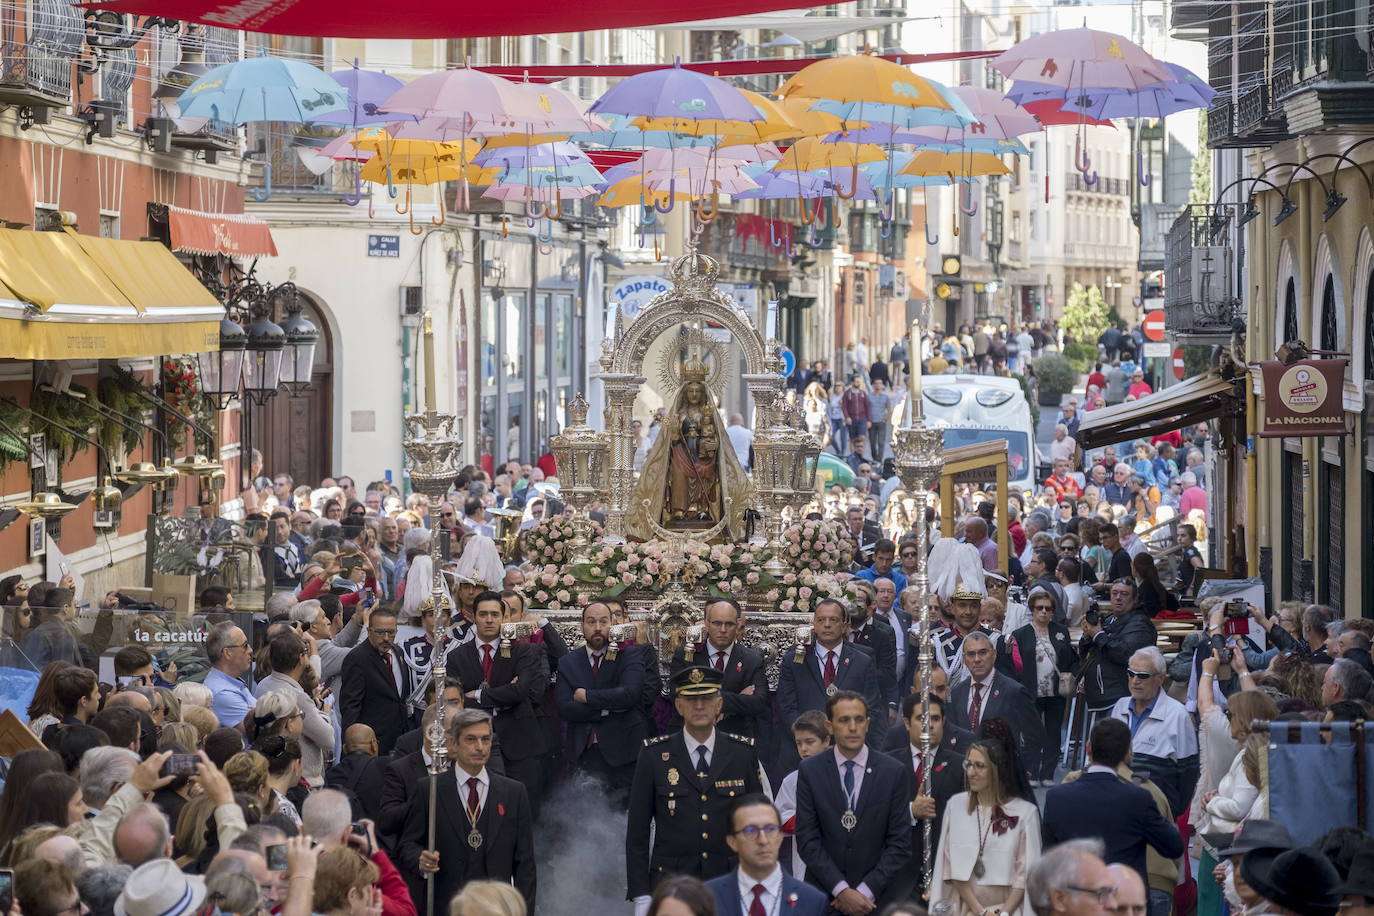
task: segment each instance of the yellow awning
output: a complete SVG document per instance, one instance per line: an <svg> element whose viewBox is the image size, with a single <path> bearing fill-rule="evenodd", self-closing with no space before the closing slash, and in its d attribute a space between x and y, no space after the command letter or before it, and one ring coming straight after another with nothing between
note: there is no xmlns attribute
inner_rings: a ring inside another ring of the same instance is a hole
<svg viewBox="0 0 1374 916"><path fill-rule="evenodd" d="M169 251L159 243L116 240L66 233L0 230L0 357L30 359L112 358L197 352L217 349L222 306Z"/></svg>

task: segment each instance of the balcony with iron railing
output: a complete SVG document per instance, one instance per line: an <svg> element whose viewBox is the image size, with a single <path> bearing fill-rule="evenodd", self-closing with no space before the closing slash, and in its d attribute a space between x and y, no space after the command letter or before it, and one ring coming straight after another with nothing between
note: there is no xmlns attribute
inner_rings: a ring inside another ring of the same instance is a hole
<svg viewBox="0 0 1374 916"><path fill-rule="evenodd" d="M1331 129L1374 125L1374 83L1371 79L1371 52L1361 45L1362 32L1369 24L1370 0L1311 0L1296 5L1292 12L1292 47L1294 51L1291 88L1281 97L1289 130L1299 136Z"/></svg>
<svg viewBox="0 0 1374 916"><path fill-rule="evenodd" d="M1128 180L1119 178L1101 177L1100 175L1094 183L1089 184L1084 175L1076 170L1065 172L1065 186L1067 191L1112 196L1129 196L1130 189Z"/></svg>
<svg viewBox="0 0 1374 916"><path fill-rule="evenodd" d="M1181 342L1189 338L1211 338L1230 335L1240 321L1243 328L1245 310L1237 294L1236 274L1243 262L1243 233L1235 227L1236 205L1222 204L1215 208L1208 205L1190 205L1184 208L1170 227L1165 242L1165 320L1167 329Z"/></svg>
<svg viewBox="0 0 1374 916"><path fill-rule="evenodd" d="M26 3L21 0L3 0L0 4L0 105L12 105L24 108L53 108L69 106L72 96L74 63L81 53L85 27L82 16L74 7L56 0Z"/></svg>
<svg viewBox="0 0 1374 916"><path fill-rule="evenodd" d="M1139 211L1140 248L1138 263L1138 268L1142 271L1155 271L1164 269L1166 256L1166 244L1169 231L1183 208L1176 204L1151 202L1140 204Z"/></svg>
<svg viewBox="0 0 1374 916"><path fill-rule="evenodd" d="M1242 87L1238 95L1235 119L1235 132L1237 137L1253 146L1272 144L1290 137L1282 105L1278 103L1271 84L1264 73L1260 73Z"/></svg>

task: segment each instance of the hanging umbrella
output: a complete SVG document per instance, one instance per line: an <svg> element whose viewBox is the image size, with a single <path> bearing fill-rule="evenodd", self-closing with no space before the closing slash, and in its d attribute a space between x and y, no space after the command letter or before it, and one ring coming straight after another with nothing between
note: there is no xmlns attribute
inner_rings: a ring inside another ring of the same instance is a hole
<svg viewBox="0 0 1374 916"><path fill-rule="evenodd" d="M347 103L344 109L326 113L311 119L315 123L335 124L354 127L381 124L396 118L379 113L378 107L405 84L401 80L385 72L359 69L355 60L354 67L333 71L330 75L347 93Z"/></svg>
<svg viewBox="0 0 1374 916"><path fill-rule="evenodd" d="M845 122L833 114L812 108L816 100L811 98L793 97L780 100L777 104L790 121L801 131L801 136L808 137L822 136L837 131L868 126L866 122Z"/></svg>
<svg viewBox="0 0 1374 916"><path fill-rule="evenodd" d="M607 129L607 124L605 120L588 112L588 104L566 90L546 84L524 82L514 84L530 101L537 116L536 120L523 124L518 116L515 120L518 125L527 132L544 131L595 131Z"/></svg>
<svg viewBox="0 0 1374 916"><path fill-rule="evenodd" d="M1087 28L1052 31L1026 38L991 61L991 65L1010 80L1027 80L1070 89L1087 87L1138 89L1151 84L1170 81L1172 75L1163 65L1138 45L1121 35Z"/></svg>
<svg viewBox="0 0 1374 916"><path fill-rule="evenodd" d="M356 144L370 136L385 135L385 131L379 127L370 127L347 132L332 139L319 151L320 155L334 161L355 161L364 162L371 158L378 149L377 145L360 146Z"/></svg>
<svg viewBox="0 0 1374 916"><path fill-rule="evenodd" d="M900 170L899 174L921 176L941 175L966 177L981 176L994 176L1010 174L1010 168L994 155L980 153L946 153L933 150L923 150L915 153L910 161Z"/></svg>
<svg viewBox="0 0 1374 916"><path fill-rule="evenodd" d="M346 110L348 97L344 88L326 73L301 61L264 55L219 66L207 72L189 86L177 101L180 116L206 118L232 124L272 121L294 123L308 122L328 113Z"/></svg>
<svg viewBox="0 0 1374 916"><path fill-rule="evenodd" d="M508 167L571 167L574 163L586 165L595 171L585 153L574 144L567 142L557 142L524 146L485 147L473 157L474 164Z"/></svg>
<svg viewBox="0 0 1374 916"><path fill-rule="evenodd" d="M516 185L542 188L547 187L553 188L594 187L602 182L602 174L589 162L579 162L557 167L545 165L509 167L499 171L497 181L503 185Z"/></svg>
<svg viewBox="0 0 1374 916"><path fill-rule="evenodd" d="M604 130L572 132L568 138L574 142L621 149L677 148L706 147L715 145L717 138L709 135L696 137L665 130L643 130L633 124L636 119L629 116L608 114L601 117L608 127Z"/></svg>
<svg viewBox="0 0 1374 916"><path fill-rule="evenodd" d="M825 59L809 65L791 76L778 90L778 95L784 99L798 97L841 103L869 103L911 108L926 107L950 110L951 106L934 82L917 75L907 68L881 58L861 55Z"/></svg>
<svg viewBox="0 0 1374 916"><path fill-rule="evenodd" d="M385 100L379 110L390 115L409 115L416 118L455 122L455 128L471 127L472 122L538 122L542 114L535 99L513 82L467 67L422 76L404 86Z"/></svg>
<svg viewBox="0 0 1374 916"><path fill-rule="evenodd" d="M1087 89L1074 91L1063 101L1062 110L1087 114L1094 119L1131 118L1161 118L1180 111L1209 107L1217 91L1184 67L1164 62L1164 66L1179 78L1169 82L1151 85L1135 90Z"/></svg>
<svg viewBox="0 0 1374 916"><path fill-rule="evenodd" d="M846 143L823 143L815 138L803 138L790 147L775 167L780 170L784 169L807 171L824 168L855 167L865 163L886 161L887 155L880 147L870 144Z"/></svg>
<svg viewBox="0 0 1374 916"><path fill-rule="evenodd" d="M1110 120L1099 120L1085 114L1063 110L1063 99L1041 99L1034 101L1027 101L1021 104L1028 112L1032 113L1043 126L1072 125L1116 127Z"/></svg>
<svg viewBox="0 0 1374 916"><path fill-rule="evenodd" d="M761 116L761 120L749 121L713 119L661 118L636 117L631 123L643 130L664 130L695 137L719 135L723 145L735 145L739 143L758 143L799 137L803 134L778 104L758 93L747 90L739 90Z"/></svg>
<svg viewBox="0 0 1374 916"><path fill-rule="evenodd" d="M647 188L641 175L630 175L619 180L608 186L596 203L601 206L616 208L642 204L662 211L678 201L688 202L695 200L697 196L688 188L676 186Z"/></svg>
<svg viewBox="0 0 1374 916"><path fill-rule="evenodd" d="M748 166L745 171L760 185L757 189L740 192L734 195L736 199L782 199L791 198L812 199L836 196L836 186L827 173L818 172L778 171L770 169L754 172L760 166ZM855 199L876 199L876 192L867 178L860 174L854 195Z"/></svg>
<svg viewBox="0 0 1374 916"><path fill-rule="evenodd" d="M763 120L762 116L741 92L721 79L675 66L641 73L628 77L605 92L589 109L593 113L694 120L711 119L749 122Z"/></svg>
<svg viewBox="0 0 1374 916"><path fill-rule="evenodd" d="M493 184L482 194L485 198L510 202L521 202L534 201L546 204L558 204L565 201L580 199L598 193L596 189L591 187L539 187L515 184Z"/></svg>

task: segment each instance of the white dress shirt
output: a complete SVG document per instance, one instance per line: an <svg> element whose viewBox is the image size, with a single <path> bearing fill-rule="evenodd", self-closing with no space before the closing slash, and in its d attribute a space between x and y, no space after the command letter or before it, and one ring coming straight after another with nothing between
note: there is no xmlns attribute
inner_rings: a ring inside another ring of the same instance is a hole
<svg viewBox="0 0 1374 916"><path fill-rule="evenodd" d="M908 643L907 634L903 627L895 606L885 611L879 611L891 625L895 635L896 655L896 668L899 678L905 669L905 661Z"/></svg>
<svg viewBox="0 0 1374 916"><path fill-rule="evenodd" d="M453 770L459 793L459 802L465 811L467 810L469 788L468 781L474 775L469 773L460 766L454 766ZM490 784L490 778L485 765L475 777L478 780L477 786L478 804L478 818L486 805Z"/></svg>
<svg viewBox="0 0 1374 916"><path fill-rule="evenodd" d="M780 864L775 864L773 871L761 881L752 878L741 869L736 869L743 915L747 916L754 899L754 885L762 884L764 890L760 897L765 913L773 913L781 892L783 877L783 873Z"/></svg>
<svg viewBox="0 0 1374 916"><path fill-rule="evenodd" d="M723 661L721 663L722 671L728 662L730 654L733 649L733 643L728 646L723 650L718 649L713 645L707 642L707 665L715 669L717 657L722 657Z"/></svg>
<svg viewBox="0 0 1374 916"><path fill-rule="evenodd" d="M691 764L695 767L698 761L698 747L705 747L708 768L713 761L714 748L716 733L714 728L705 742L699 742L684 728L683 734Z"/></svg>
<svg viewBox="0 0 1374 916"><path fill-rule="evenodd" d="M814 643L814 651L818 661L820 672L824 674L827 655L832 651L835 657L834 659L836 679L838 679L840 666L842 662L842 651L844 644L843 640L832 649L828 649L821 645L818 641Z"/></svg>
<svg viewBox="0 0 1374 916"><path fill-rule="evenodd" d="M992 693L992 685L996 676L995 668L979 681L974 681L970 678L967 712L971 717L975 696L975 684L981 684L979 719L979 725L986 716L988 704Z"/></svg>
<svg viewBox="0 0 1374 916"><path fill-rule="evenodd" d="M852 769L854 780L854 789L852 798L848 799L847 804L853 804L853 810L857 810L862 788L862 784L869 756L869 750L866 743L852 760L855 765ZM832 752L836 762L840 787L844 795L844 778L846 758L836 747ZM855 889L872 903L876 897L866 883L862 883ZM832 897L836 897L843 891L851 887L846 880L840 880L831 891Z"/></svg>

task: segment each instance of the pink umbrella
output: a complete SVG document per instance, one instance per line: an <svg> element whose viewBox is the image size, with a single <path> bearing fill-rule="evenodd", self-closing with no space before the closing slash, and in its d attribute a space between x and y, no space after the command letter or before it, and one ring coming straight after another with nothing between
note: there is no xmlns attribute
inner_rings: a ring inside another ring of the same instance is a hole
<svg viewBox="0 0 1374 916"><path fill-rule="evenodd" d="M510 185L494 184L482 196L495 200L523 202L527 200L532 200L550 203L557 199L563 201L578 199L600 193L593 187L573 187L555 188L551 187L537 188L525 185Z"/></svg>
<svg viewBox="0 0 1374 916"><path fill-rule="evenodd" d="M417 118L468 119L475 121L500 122L522 121L537 122L544 116L535 98L516 83L467 67L422 76L402 87L379 106L379 110L387 114L410 115Z"/></svg>
<svg viewBox="0 0 1374 916"><path fill-rule="evenodd" d="M1085 28L1059 30L1033 36L1018 43L993 60L991 65L1008 78L1070 88L1086 87L1135 89L1173 79L1172 74L1158 61L1137 44L1118 34Z"/></svg>

